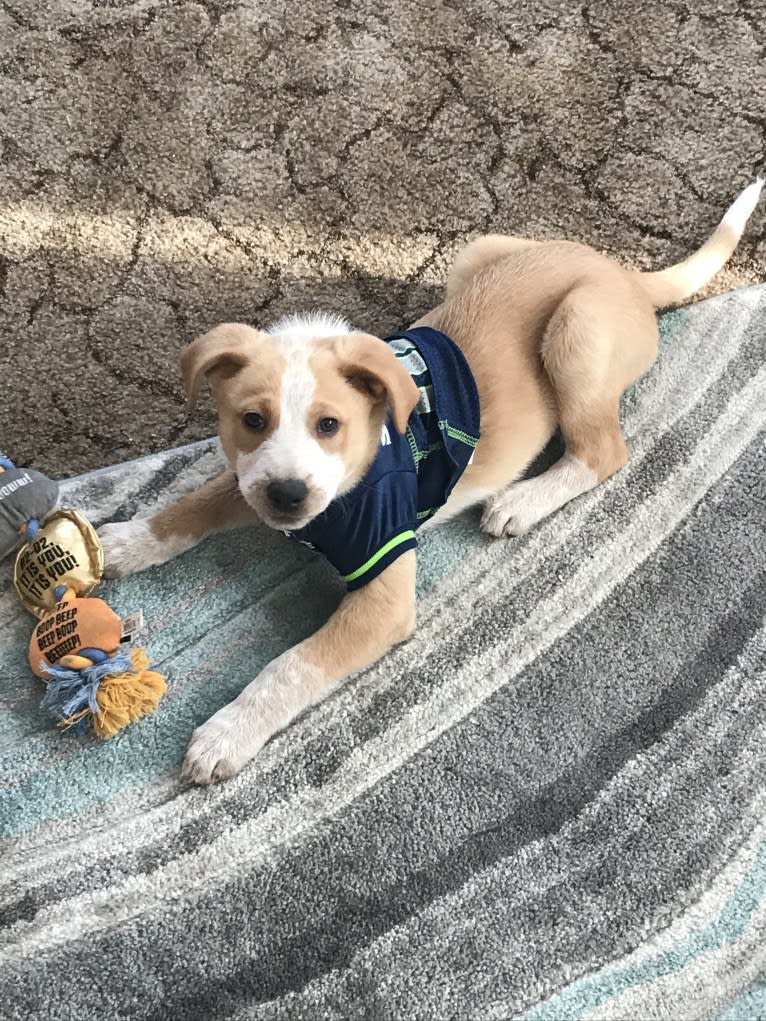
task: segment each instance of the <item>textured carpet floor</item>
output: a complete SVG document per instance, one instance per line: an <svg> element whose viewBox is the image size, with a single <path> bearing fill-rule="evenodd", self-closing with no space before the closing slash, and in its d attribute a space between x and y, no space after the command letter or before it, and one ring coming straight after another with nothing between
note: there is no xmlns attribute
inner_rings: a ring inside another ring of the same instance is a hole
<svg viewBox="0 0 766 1021"><path fill-rule="evenodd" d="M336 310L377 333L399 328L433 305L455 248L469 236L488 230L583 239L636 265L659 267L688 253L708 234L733 196L764 166L766 132L766 23L762 0L607 0L572 5L564 0L395 0L300 0L204 0L0 0L0 443L16 461L63 477L210 435L213 409L189 422L178 383L177 354L185 343L217 321L234 318L258 322L315 305ZM732 264L713 284L718 291L763 279L763 206Z"/></svg>
<svg viewBox="0 0 766 1021"><path fill-rule="evenodd" d="M214 789L190 789L179 782L178 765L192 728L241 689L262 664L316 626L339 600L340 586L325 562L268 530L255 528L211 540L174 562L103 588L121 613L143 606L149 619L145 639L171 684L159 712L106 744L53 733L37 707L41 689L23 661L31 623L9 590L7 568L0 582L0 983L3 1021L133 1018L180 1021L214 1018L753 1018L766 1016L766 578L766 429L766 287L743 289L664 316L661 361L624 399L624 421L633 456L627 469L520 540L491 542L478 533L471 513L424 538L419 567L419 629L413 638L280 734L238 778ZM221 461L212 441L72 480L64 497L97 521L147 511L215 472Z"/></svg>

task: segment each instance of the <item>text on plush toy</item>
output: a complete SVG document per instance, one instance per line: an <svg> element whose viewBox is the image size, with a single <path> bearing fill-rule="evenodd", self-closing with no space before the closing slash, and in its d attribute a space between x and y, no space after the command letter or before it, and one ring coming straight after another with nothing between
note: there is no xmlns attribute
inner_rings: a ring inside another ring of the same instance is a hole
<svg viewBox="0 0 766 1021"><path fill-rule="evenodd" d="M78 560L72 552L57 544L52 544L43 536L35 542L23 553L20 561L19 582L33 594L38 596L69 571L79 566Z"/></svg>
<svg viewBox="0 0 766 1021"><path fill-rule="evenodd" d="M16 478L4 485L0 485L0 500L1 500L13 493L18 489L29 484L33 481L29 473L25 473L24 475Z"/></svg>
<svg viewBox="0 0 766 1021"><path fill-rule="evenodd" d="M54 663L66 655L82 645L77 622L78 608L66 602L59 605L62 607L40 623L36 631L38 647L49 663Z"/></svg>

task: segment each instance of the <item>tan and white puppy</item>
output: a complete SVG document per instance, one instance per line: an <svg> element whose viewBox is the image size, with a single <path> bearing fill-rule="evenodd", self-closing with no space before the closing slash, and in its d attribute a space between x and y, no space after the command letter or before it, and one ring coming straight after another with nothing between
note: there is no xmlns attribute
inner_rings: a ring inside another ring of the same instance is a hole
<svg viewBox="0 0 766 1021"><path fill-rule="evenodd" d="M481 437L472 459L446 504L428 525L483 502L482 528L494 536L516 536L623 467L629 456L618 419L622 392L651 366L657 354L656 308L684 300L721 268L736 246L764 183L758 179L737 198L710 239L688 260L658 273L630 272L585 245L497 236L482 237L464 248L451 272L444 302L416 323L445 332L462 349L477 383L481 408ZM299 529L360 482L377 452L389 408L394 426L403 434L419 396L413 380L383 340L356 331L336 316L287 318L265 332L240 324L223 324L193 342L182 355L183 377L192 407L205 377L210 382L219 412L220 436L231 470L152 518L105 525L101 530L108 575L119 576L162 562L193 546L208 534L257 518L280 531ZM409 549L364 587L349 593L321 630L269 664L238 696L193 733L183 771L201 784L232 776L301 711L411 634L415 623L415 551ZM516 481L559 426L563 432L567 453L545 473L527 481Z"/></svg>

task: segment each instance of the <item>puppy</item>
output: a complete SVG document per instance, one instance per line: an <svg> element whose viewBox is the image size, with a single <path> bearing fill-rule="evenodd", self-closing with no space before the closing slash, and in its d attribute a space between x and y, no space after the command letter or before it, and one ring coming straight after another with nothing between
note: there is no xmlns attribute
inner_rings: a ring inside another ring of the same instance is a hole
<svg viewBox="0 0 766 1021"><path fill-rule="evenodd" d="M415 625L415 531L483 503L482 529L494 536L517 536L623 467L629 458L619 419L619 397L654 362L659 348L655 309L688 298L724 264L736 246L763 187L759 179L737 198L709 240L688 260L658 273L628 271L587 246L562 241L544 242L494 235L474 240L458 257L447 282L445 301L408 330L386 341L355 331L338 316L289 317L265 332L242 324L223 324L193 342L182 355L183 378L192 408L204 378L210 383L219 412L220 438L231 469L151 519L108 524L100 529L108 575L119 576L163 562L196 544L211 532L234 527L256 518L321 551L345 577L349 591L337 610L317 633L276 658L228 705L193 732L183 771L201 785L233 776L297 714L411 634ZM561 459L537 478L517 480L559 426L567 447Z"/></svg>

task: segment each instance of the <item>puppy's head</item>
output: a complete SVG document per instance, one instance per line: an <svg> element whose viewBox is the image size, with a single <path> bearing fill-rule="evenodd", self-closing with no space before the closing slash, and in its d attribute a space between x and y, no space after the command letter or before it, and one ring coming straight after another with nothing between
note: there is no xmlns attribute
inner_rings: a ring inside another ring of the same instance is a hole
<svg viewBox="0 0 766 1021"><path fill-rule="evenodd" d="M242 324L222 324L196 340L182 354L182 371L190 405L193 409L204 377L209 378L218 410L221 441L227 457L237 475L244 498L264 522L278 529L299 529L327 508L331 501L351 489L362 478L378 447L388 406L396 428L403 434L418 397L417 387L386 343L370 335L351 332L341 319L321 318L283 320L267 333Z"/></svg>

